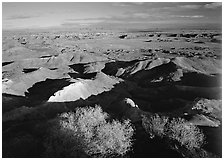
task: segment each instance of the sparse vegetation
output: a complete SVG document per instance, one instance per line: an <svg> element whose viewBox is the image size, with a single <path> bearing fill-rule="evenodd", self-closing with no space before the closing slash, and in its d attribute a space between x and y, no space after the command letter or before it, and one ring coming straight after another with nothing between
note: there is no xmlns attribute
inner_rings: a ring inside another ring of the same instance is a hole
<svg viewBox="0 0 224 160"><path fill-rule="evenodd" d="M200 148L202 144L203 146L204 140L204 136L199 129L199 128L194 125L187 122L184 119L180 118L173 118L169 123L168 118L169 117L164 116L160 116L157 114L149 116L143 116L142 123L142 124L146 131L150 136L151 138L155 138L153 137L156 136L163 138L164 137L168 140L170 140L180 145L185 147L189 150L191 150L195 148Z"/></svg>
<svg viewBox="0 0 224 160"><path fill-rule="evenodd" d="M154 138L155 135L162 137L164 136L164 129L166 124L168 120L168 117L162 116L157 115L159 114L154 114L156 115L148 116L149 117L143 116L142 123L143 127L147 130L146 131L150 136L150 138Z"/></svg>
<svg viewBox="0 0 224 160"><path fill-rule="evenodd" d="M184 146L190 150L194 148L200 148L201 146L204 142L204 137L203 133L200 132L199 128L194 125L190 123L187 123L184 119L180 118L175 118L177 119L174 119L167 125L166 134L169 139L175 140L181 144L183 146Z"/></svg>
<svg viewBox="0 0 224 160"><path fill-rule="evenodd" d="M131 137L132 137L134 131L129 120L125 120L124 122L113 120L111 122L107 122L108 116L98 105L94 108L90 107L78 108L75 113L71 112L61 114L56 121L56 125L52 129L49 136L46 141L46 155L50 157L88 157L86 156L95 157L116 157L123 156L131 149L132 141Z"/></svg>

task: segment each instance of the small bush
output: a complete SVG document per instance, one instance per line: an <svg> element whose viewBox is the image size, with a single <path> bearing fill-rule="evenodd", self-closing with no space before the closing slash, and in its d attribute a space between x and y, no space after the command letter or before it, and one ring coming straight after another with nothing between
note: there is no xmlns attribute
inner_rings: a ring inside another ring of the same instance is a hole
<svg viewBox="0 0 224 160"><path fill-rule="evenodd" d="M126 120L122 123L118 121L107 122L108 115L102 111L102 110L98 105L94 108L90 107L81 108L77 108L76 113L70 112L61 114L58 118L56 127L52 128L51 135L46 144L47 148L47 154L53 156L54 152L56 152L57 157L65 157L67 154L67 157L78 157L87 155L93 157L111 157L122 156L126 154L131 148L132 142L131 138L134 131L129 120Z"/></svg>
<svg viewBox="0 0 224 160"><path fill-rule="evenodd" d="M130 121L127 120L122 123L118 122L119 121L114 121L111 123L107 123L99 127L97 127L96 132L94 139L89 139L87 140L89 145L87 148L87 153L90 155L98 155L101 157L105 157L122 156L126 154L126 152L130 150L132 142L131 141L131 137L133 133L133 130L130 125Z"/></svg>
<svg viewBox="0 0 224 160"><path fill-rule="evenodd" d="M144 115L142 119L142 123L143 127L146 131L149 134L150 138L154 138L154 136L159 136L160 138L164 138L170 141L180 145L180 146L185 147L189 150L192 150L196 148L200 148L202 144L203 146L204 140L204 135L199 129L199 128L192 124L186 122L184 119L180 118L173 118L170 122L167 116L160 116L157 114L153 114L155 115L146 116Z"/></svg>
<svg viewBox="0 0 224 160"><path fill-rule="evenodd" d="M150 136L150 138L154 138L155 134L157 136L163 137L164 135L164 129L166 124L168 120L168 117L162 116L158 116L160 115L157 114L147 117L144 115L142 121L143 129L144 127L146 131Z"/></svg>
<svg viewBox="0 0 224 160"><path fill-rule="evenodd" d="M166 136L170 139L174 140L180 143L181 146L185 146L187 149L200 148L201 146L204 142L204 137L203 133L200 132L199 128L193 125L194 124L187 123L184 119L178 118L177 119L173 119L167 126L166 132Z"/></svg>

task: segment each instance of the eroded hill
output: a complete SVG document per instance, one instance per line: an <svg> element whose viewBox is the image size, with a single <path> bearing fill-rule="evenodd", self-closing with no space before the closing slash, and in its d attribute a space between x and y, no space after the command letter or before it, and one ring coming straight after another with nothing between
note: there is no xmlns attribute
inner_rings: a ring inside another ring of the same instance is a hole
<svg viewBox="0 0 224 160"><path fill-rule="evenodd" d="M141 31L117 32L109 31L97 32L93 31L85 32L37 32L10 34L3 34L2 57L2 75L3 147L3 157L43 157L44 149L43 140L46 134L48 123L60 113L71 111L78 107L99 105L112 117L118 119L129 118L135 127L135 141L132 152L128 153L127 157L221 157L221 110L221 91L222 87L221 80L222 69L221 64L221 33L213 30L194 30L190 31ZM183 118L188 123L195 125L202 131L206 138L206 143L199 149L191 153L182 148L173 149L168 142L158 138L151 139L142 124L143 117L157 114L173 118Z"/></svg>

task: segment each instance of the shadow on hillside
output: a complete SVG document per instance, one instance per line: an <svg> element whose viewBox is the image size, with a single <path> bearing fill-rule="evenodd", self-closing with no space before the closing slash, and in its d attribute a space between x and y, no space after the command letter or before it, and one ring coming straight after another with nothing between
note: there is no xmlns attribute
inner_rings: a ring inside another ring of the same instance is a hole
<svg viewBox="0 0 224 160"><path fill-rule="evenodd" d="M138 84L132 81L127 80L116 85L110 91L104 92L98 95L92 95L85 100L81 99L73 102L46 102L51 95L71 83L65 79L59 80L48 80L35 84L24 97L3 94L3 114L9 111L22 106L27 106L33 109L30 113L23 115L19 117L3 123L3 129L2 133L3 143L3 157L41 157L44 150L43 143L46 133L50 126L48 122L59 114L64 112L73 111L78 107L93 106L97 104L101 106L104 111L109 113L113 118L122 119L125 111L116 104L126 98L130 98L135 101L139 108L145 111L156 112L169 112L178 108L184 107L188 103L199 97L202 98L212 98L221 99L221 89L214 87L205 87L183 86L174 84L160 85L157 87L144 87L138 86ZM182 157L179 153L170 149L167 144L160 139L149 139L149 137L143 128L140 122L134 122L135 130L133 150L126 156L131 157L155 157L159 158L166 157ZM209 134L208 143L205 147L209 150L220 155L220 151L214 151L212 145L216 143L220 145L217 141L220 141L220 138L215 139ZM205 78L206 84L207 82L207 78ZM205 129L206 132L210 129Z"/></svg>

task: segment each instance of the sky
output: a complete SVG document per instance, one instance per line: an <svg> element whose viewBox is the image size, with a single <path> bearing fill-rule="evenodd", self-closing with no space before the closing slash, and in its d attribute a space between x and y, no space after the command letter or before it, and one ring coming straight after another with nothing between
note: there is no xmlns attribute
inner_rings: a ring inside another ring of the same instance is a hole
<svg viewBox="0 0 224 160"><path fill-rule="evenodd" d="M60 27L68 27L85 26L101 24L110 24L117 25L121 24L126 25L149 25L156 24L160 25L167 24L189 24L212 23L217 23L221 24L222 16L222 2L190 2L186 3L174 2L16 2L2 2L2 26L3 30L12 29L28 29L37 28Z"/></svg>

